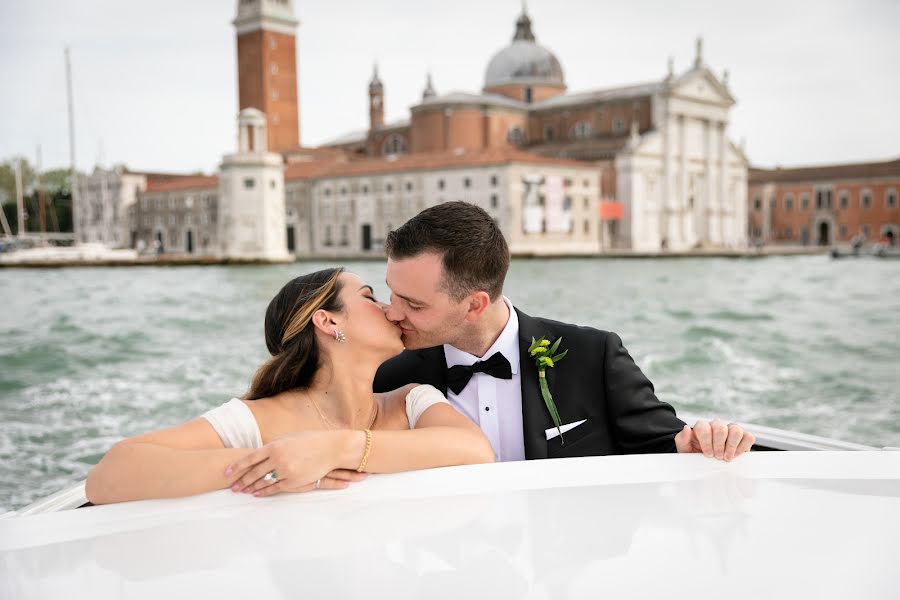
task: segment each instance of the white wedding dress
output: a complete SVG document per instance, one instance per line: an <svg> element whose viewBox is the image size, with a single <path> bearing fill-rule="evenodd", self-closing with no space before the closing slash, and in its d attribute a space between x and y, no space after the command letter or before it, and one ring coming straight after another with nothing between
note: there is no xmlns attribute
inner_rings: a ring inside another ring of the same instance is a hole
<svg viewBox="0 0 900 600"><path fill-rule="evenodd" d="M237 398L231 400L209 411L202 415L213 427L227 448L259 448L263 445L259 428L255 418L245 402ZM431 385L419 385L412 389L406 396L406 411L410 426L412 430L423 413L433 405L441 403L449 403L444 395Z"/></svg>

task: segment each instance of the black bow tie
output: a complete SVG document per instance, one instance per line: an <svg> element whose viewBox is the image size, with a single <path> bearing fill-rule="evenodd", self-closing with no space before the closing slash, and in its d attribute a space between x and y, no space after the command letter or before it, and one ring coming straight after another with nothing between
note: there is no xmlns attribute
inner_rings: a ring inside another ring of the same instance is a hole
<svg viewBox="0 0 900 600"><path fill-rule="evenodd" d="M447 380L448 388L455 394L459 394L466 386L474 373L480 372L501 379L512 379L511 365L501 352L497 352L485 361L477 361L472 366L458 365L454 365L448 369Z"/></svg>

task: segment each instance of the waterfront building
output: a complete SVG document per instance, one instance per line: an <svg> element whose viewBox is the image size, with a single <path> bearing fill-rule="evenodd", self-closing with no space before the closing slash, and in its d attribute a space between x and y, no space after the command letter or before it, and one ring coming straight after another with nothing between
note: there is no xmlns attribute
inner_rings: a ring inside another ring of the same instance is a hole
<svg viewBox="0 0 900 600"><path fill-rule="evenodd" d="M97 166L91 174L77 176L75 182L78 189L79 202L73 216L78 243L100 243L112 248L135 247L137 241L136 232L132 219L135 205L140 197L147 191L179 180L190 179L190 176L175 174L131 171L120 166L106 169Z"/></svg>
<svg viewBox="0 0 900 600"><path fill-rule="evenodd" d="M152 181L136 203L129 208L129 221L134 241L133 247L142 253L181 254L214 257L218 241L218 177L199 175L178 178L166 181Z"/></svg>
<svg viewBox="0 0 900 600"><path fill-rule="evenodd" d="M883 242L892 246L898 245L900 235L900 158L892 161L791 168L751 169L748 198L750 237L762 243L793 245L821 245L848 244L859 234L865 242Z"/></svg>
<svg viewBox="0 0 900 600"><path fill-rule="evenodd" d="M421 101L410 108L410 119L384 123L385 86L376 69L368 87L370 123L368 129L345 134L326 145L356 158L457 151L473 152L497 149L513 149L540 156L581 161L595 170L604 183L600 208L610 247L641 251L686 250L698 247L744 247L747 241L746 222L747 158L727 137L730 108L736 103L728 87L728 75L717 76L703 60L702 42L698 39L694 63L689 70L676 75L670 61L668 75L654 82L568 94L561 63L551 51L537 43L529 16L525 12L518 18L512 42L489 60L481 93L452 92L438 95L429 73Z"/></svg>
<svg viewBox="0 0 900 600"><path fill-rule="evenodd" d="M386 234L425 208L447 201L459 200L480 205L495 219L509 242L511 253L519 255L594 254L602 250L599 213L600 181L596 168L579 161L549 158L508 148L421 153L351 161L288 163L285 177L288 194L294 194L295 202L288 202L288 209L296 208L296 222L304 223L302 232L288 235L295 240L302 238L314 256L381 255ZM301 215L295 203L300 198L310 211ZM289 249L299 254L302 250L296 245Z"/></svg>

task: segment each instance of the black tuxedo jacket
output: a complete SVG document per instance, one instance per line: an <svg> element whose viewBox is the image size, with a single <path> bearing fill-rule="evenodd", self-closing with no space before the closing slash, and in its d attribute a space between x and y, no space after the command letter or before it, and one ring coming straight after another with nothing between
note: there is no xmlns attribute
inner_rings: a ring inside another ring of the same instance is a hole
<svg viewBox="0 0 900 600"><path fill-rule="evenodd" d="M520 367L525 454L530 459L619 454L675 452L674 436L685 426L671 406L657 399L652 384L637 366L615 333L529 316L516 309L519 321ZM407 350L382 365L376 375L374 386L376 392L389 391L410 383L430 384L447 394L446 362L442 346L418 350ZM546 370L547 381L563 425L583 420L587 421L563 435L565 443L558 436L547 442L545 431L554 426L540 392L535 361L527 355L531 341L543 336L552 341L563 338L558 351L569 350L568 355L554 367Z"/></svg>

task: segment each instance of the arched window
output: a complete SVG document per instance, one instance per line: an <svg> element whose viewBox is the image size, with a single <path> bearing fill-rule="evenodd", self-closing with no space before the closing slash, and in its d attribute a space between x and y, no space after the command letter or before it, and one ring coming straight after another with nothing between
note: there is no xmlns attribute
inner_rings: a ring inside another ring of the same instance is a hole
<svg viewBox="0 0 900 600"><path fill-rule="evenodd" d="M407 152L406 140L401 134L392 134L385 139L383 146L383 155L390 155L403 154Z"/></svg>
<svg viewBox="0 0 900 600"><path fill-rule="evenodd" d="M592 127L590 122L586 121L579 121L573 126L572 131L572 137L576 139L585 139L591 137L593 132Z"/></svg>

